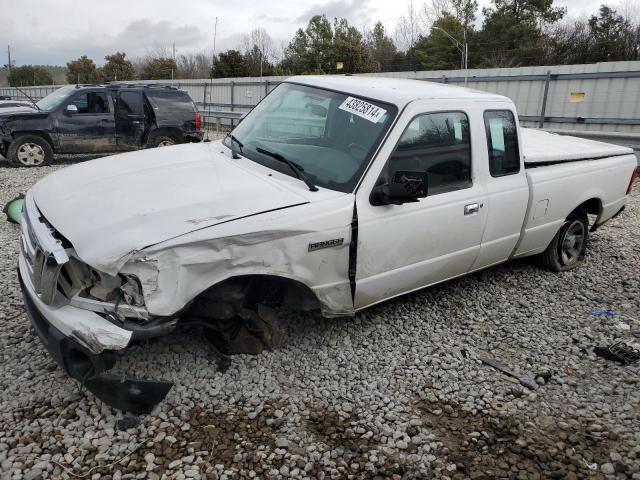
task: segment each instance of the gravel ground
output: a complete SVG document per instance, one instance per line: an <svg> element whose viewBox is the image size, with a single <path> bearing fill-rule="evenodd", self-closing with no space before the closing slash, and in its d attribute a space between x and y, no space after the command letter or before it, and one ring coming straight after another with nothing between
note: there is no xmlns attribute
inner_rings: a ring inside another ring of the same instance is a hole
<svg viewBox="0 0 640 480"><path fill-rule="evenodd" d="M556 274L541 270L524 261L514 262L388 302L358 315L353 319L327 320L315 315L286 314L281 347L258 356L237 356L221 371L204 341L188 331L131 348L121 359L117 369L156 379L172 379L176 384L165 401L135 427L119 432L115 423L123 415L101 403L64 375L33 336L23 313L15 271L19 227L0 221L0 292L0 356L0 479L72 478L110 479L139 478L448 478L452 479L627 478L640 479L640 372L594 356L592 347L640 335L640 216L640 195L638 183L626 212L593 235L585 264L573 272ZM30 187L37 179L64 165L35 169L9 169L0 161L0 205ZM483 351L534 377L540 386L535 392L477 360Z"/></svg>

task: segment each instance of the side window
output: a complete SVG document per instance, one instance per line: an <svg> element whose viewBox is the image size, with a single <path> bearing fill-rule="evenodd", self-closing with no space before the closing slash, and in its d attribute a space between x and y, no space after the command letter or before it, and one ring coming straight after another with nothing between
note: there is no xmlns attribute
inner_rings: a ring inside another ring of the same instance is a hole
<svg viewBox="0 0 640 480"><path fill-rule="evenodd" d="M119 93L118 100L118 109L125 112L129 114L136 114L143 115L143 109L141 92L133 91L124 91Z"/></svg>
<svg viewBox="0 0 640 480"><path fill-rule="evenodd" d="M520 163L517 134L517 129L513 113L507 110L500 111L485 111L484 117L488 148L489 158L489 168L491 176L498 177L518 173L520 169Z"/></svg>
<svg viewBox="0 0 640 480"><path fill-rule="evenodd" d="M79 114L100 114L109 113L109 106L105 92L87 92L75 97L70 103L76 106Z"/></svg>
<svg viewBox="0 0 640 480"><path fill-rule="evenodd" d="M409 172L413 171L424 172L428 173L428 195L432 195L471 187L471 153L469 123L467 115L461 112L446 112L419 115L413 119L403 134L388 162L387 173L389 179L395 178L398 172Z"/></svg>

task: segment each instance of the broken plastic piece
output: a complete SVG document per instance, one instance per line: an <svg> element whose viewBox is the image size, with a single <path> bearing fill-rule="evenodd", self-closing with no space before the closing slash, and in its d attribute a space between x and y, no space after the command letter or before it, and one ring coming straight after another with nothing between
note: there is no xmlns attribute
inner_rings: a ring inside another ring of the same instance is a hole
<svg viewBox="0 0 640 480"><path fill-rule="evenodd" d="M619 362L623 365L631 365L640 361L640 350L623 342L618 342L606 347L594 347L594 353L599 356L606 359Z"/></svg>
<svg viewBox="0 0 640 480"><path fill-rule="evenodd" d="M137 415L129 413L126 413L124 416L116 421L116 427L118 431L124 431L136 427L140 422L140 417Z"/></svg>
<svg viewBox="0 0 640 480"><path fill-rule="evenodd" d="M22 211L24 203L24 197L25 196L21 195L10 201L4 207L3 211L7 216L7 220L13 223L20 224L22 215Z"/></svg>
<svg viewBox="0 0 640 480"><path fill-rule="evenodd" d="M532 390L538 390L538 385L535 380L528 376L519 374L498 360L493 358L485 357L480 357L480 360L484 363L497 369L511 377L516 378L521 385Z"/></svg>

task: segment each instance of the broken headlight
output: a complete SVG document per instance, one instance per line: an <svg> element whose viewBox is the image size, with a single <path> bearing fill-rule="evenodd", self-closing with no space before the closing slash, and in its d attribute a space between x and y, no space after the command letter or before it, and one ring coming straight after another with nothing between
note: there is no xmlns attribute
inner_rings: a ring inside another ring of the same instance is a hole
<svg viewBox="0 0 640 480"><path fill-rule="evenodd" d="M120 304L121 303L136 307L140 307L144 306L144 298L141 284L139 280L136 276L129 274L121 274L113 276L91 270L90 278L91 276L92 285L89 290L89 294L93 297L101 301Z"/></svg>
<svg viewBox="0 0 640 480"><path fill-rule="evenodd" d="M120 274L124 281L120 287L120 291L124 302L129 305L139 307L144 306L144 298L141 284L138 278L133 275L127 274Z"/></svg>

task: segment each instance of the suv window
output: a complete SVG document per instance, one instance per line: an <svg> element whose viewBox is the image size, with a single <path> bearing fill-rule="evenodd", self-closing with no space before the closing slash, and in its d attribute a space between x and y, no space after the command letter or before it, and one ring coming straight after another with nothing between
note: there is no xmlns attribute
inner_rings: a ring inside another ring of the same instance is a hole
<svg viewBox="0 0 640 480"><path fill-rule="evenodd" d="M109 113L109 106L105 92L86 92L74 97L70 104L75 105L78 109L78 114L100 114Z"/></svg>
<svg viewBox="0 0 640 480"><path fill-rule="evenodd" d="M489 166L490 174L494 177L504 176L518 173L520 169L520 163L517 134L517 129L513 113L508 110L501 110L499 111L485 111L484 116L489 156Z"/></svg>
<svg viewBox="0 0 640 480"><path fill-rule="evenodd" d="M181 91L161 90L147 89L149 90L145 90L146 95L154 109L167 112L185 112L192 113L196 110L192 100L186 93Z"/></svg>
<svg viewBox="0 0 640 480"><path fill-rule="evenodd" d="M123 111L129 114L143 114L142 97L141 92L137 91L123 91L119 92L118 99L118 108Z"/></svg>
<svg viewBox="0 0 640 480"><path fill-rule="evenodd" d="M445 112L418 115L414 118L406 129L389 159L387 166L387 174L389 179L394 178L397 171L416 171L428 173L428 194L431 195L470 187L472 183L471 176L471 154L469 121L467 115L461 112Z"/></svg>

